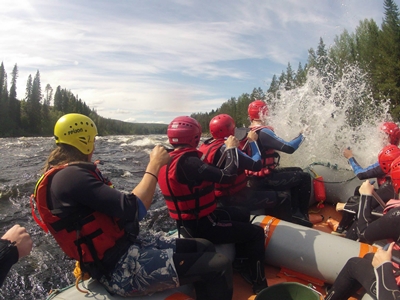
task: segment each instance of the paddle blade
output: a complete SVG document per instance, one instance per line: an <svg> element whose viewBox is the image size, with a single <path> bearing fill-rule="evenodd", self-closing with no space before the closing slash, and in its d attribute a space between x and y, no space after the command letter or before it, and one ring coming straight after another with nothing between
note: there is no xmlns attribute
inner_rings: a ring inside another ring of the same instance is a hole
<svg viewBox="0 0 400 300"><path fill-rule="evenodd" d="M247 136L247 134L250 130L250 129L245 127L241 127L239 128L235 128L234 136L240 141L244 140Z"/></svg>

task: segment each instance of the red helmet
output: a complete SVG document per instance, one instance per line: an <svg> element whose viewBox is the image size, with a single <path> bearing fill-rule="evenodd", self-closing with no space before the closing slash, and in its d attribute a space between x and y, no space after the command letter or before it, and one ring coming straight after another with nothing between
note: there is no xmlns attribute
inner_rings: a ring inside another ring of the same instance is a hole
<svg viewBox="0 0 400 300"><path fill-rule="evenodd" d="M197 147L200 140L201 135L202 131L201 126L197 120L188 116L180 116L173 119L169 125L167 130L167 134L169 141L171 145L181 145L186 144L191 146L195 148Z"/></svg>
<svg viewBox="0 0 400 300"><path fill-rule="evenodd" d="M209 124L210 131L214 139L222 138L225 138L231 135L234 135L235 125L235 123L232 117L226 114L220 114L211 119L210 123Z"/></svg>
<svg viewBox="0 0 400 300"><path fill-rule="evenodd" d="M393 145L397 145L399 144L400 136L400 130L396 123L392 122L385 122L381 125L380 130L385 133L389 136L389 142Z"/></svg>
<svg viewBox="0 0 400 300"><path fill-rule="evenodd" d="M381 168L386 174L390 172L392 162L398 157L400 156L400 150L397 146L393 145L388 145L381 150L378 155L378 160Z"/></svg>
<svg viewBox="0 0 400 300"><path fill-rule="evenodd" d="M391 166L390 175L392 182L392 184L394 188L396 193L398 193L400 188L400 157L398 157L392 162Z"/></svg>
<svg viewBox="0 0 400 300"><path fill-rule="evenodd" d="M264 115L268 115L268 110L267 106L265 102L261 100L256 100L252 102L251 102L248 107L248 114L250 118L250 120L259 119L260 119L260 117Z"/></svg>

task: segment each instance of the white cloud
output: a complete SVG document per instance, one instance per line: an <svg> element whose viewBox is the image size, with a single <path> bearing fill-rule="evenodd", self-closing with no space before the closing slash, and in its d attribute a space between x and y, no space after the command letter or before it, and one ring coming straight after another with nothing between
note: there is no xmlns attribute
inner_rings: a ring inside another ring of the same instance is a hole
<svg viewBox="0 0 400 300"><path fill-rule="evenodd" d="M3 0L0 5L0 17L3 23L0 28L1 58L9 74L16 62L19 68L18 97L23 98L28 75L40 70L43 87L49 82L54 90L58 85L70 90L105 117L127 120L126 114L131 114L129 119L139 121L148 120L168 122L174 114L178 115L214 109L231 97L238 97L265 82L264 90L273 74L280 75L289 61L295 69L300 61L305 62L308 48L316 48L321 36L328 46L346 27L351 33L361 19L374 18L379 26L383 17L383 3L359 0L352 1L288 0L276 2L268 1L229 0L217 1L201 0L181 1L87 1ZM248 65L251 60L261 61L257 71ZM157 116L149 115L148 111L158 111Z"/></svg>

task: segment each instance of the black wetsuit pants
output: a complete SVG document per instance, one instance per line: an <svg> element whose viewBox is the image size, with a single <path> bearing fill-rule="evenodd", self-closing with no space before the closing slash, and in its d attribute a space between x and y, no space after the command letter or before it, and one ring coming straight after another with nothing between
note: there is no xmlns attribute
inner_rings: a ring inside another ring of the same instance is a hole
<svg viewBox="0 0 400 300"><path fill-rule="evenodd" d="M192 239L176 239L176 252L173 256L175 266L179 279L181 285L193 283L196 293L196 299L205 300L228 300L232 299L233 292L232 269L232 265L230 260L222 254L215 252L214 244L204 239Z"/></svg>
<svg viewBox="0 0 400 300"><path fill-rule="evenodd" d="M226 207L233 206L242 207L248 210L248 211L263 210L263 214L270 215L285 221L292 222L291 203L291 199L290 192L286 191L262 190L256 190L250 187L246 187L230 196L218 197L217 201L220 206Z"/></svg>
<svg viewBox="0 0 400 300"><path fill-rule="evenodd" d="M288 168L284 168L274 169L267 177L250 177L249 182L250 186L257 189L268 189L278 191L290 190L291 194L292 214L295 216L303 217L308 220L308 210L311 193L311 177L309 173L305 172L300 168L294 167L290 167Z"/></svg>
<svg viewBox="0 0 400 300"><path fill-rule="evenodd" d="M338 275L332 287L329 291L324 300L340 300L347 299L353 295L362 287L364 287L367 293L375 298L376 298L376 280L374 270L372 263L373 253L369 253L363 257L365 258L355 257L349 259L343 268Z"/></svg>
<svg viewBox="0 0 400 300"><path fill-rule="evenodd" d="M360 196L359 191L359 187L357 187L354 193L354 196L350 197L346 203L344 210L342 213L342 218L339 224L340 231L347 230L346 238L354 240L358 240L357 231L357 215L359 207ZM385 203L391 199L397 198L396 194L390 180L379 187L376 191L377 194ZM377 201L372 201L370 209L382 213L383 209ZM379 219L376 216L375 219Z"/></svg>
<svg viewBox="0 0 400 300"><path fill-rule="evenodd" d="M250 216L248 212L242 209L235 207L226 207L224 208L218 208L211 214L197 220L189 220L178 222L178 226L183 226L185 231L186 230L192 237L203 238L208 240L215 244L223 244L234 243L236 250L236 257L244 258L248 260L249 269L252 281L258 284L262 282L266 284L264 268L265 254L265 243L264 230L260 227L249 222Z"/></svg>

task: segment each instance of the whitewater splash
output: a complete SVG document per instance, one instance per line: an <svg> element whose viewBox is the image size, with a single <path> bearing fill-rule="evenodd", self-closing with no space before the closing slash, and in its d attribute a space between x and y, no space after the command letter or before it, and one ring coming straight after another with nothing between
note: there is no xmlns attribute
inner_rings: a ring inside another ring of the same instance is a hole
<svg viewBox="0 0 400 300"><path fill-rule="evenodd" d="M286 91L283 87L274 95L268 95L269 114L266 118L267 124L273 126L277 135L286 140L291 140L302 130L306 128L304 135L306 139L297 151L293 155L281 154L281 166L298 166L304 168L314 162L329 163L345 169L351 169L342 154L345 147L351 147L355 157L362 167L366 167L377 161L377 154L385 144L385 138L378 128L383 121L392 121L389 112L389 102L375 103L371 91L366 82L364 73L356 66L346 68L341 76L333 75L320 76L320 72L311 69L308 74L307 82L301 87Z"/></svg>

